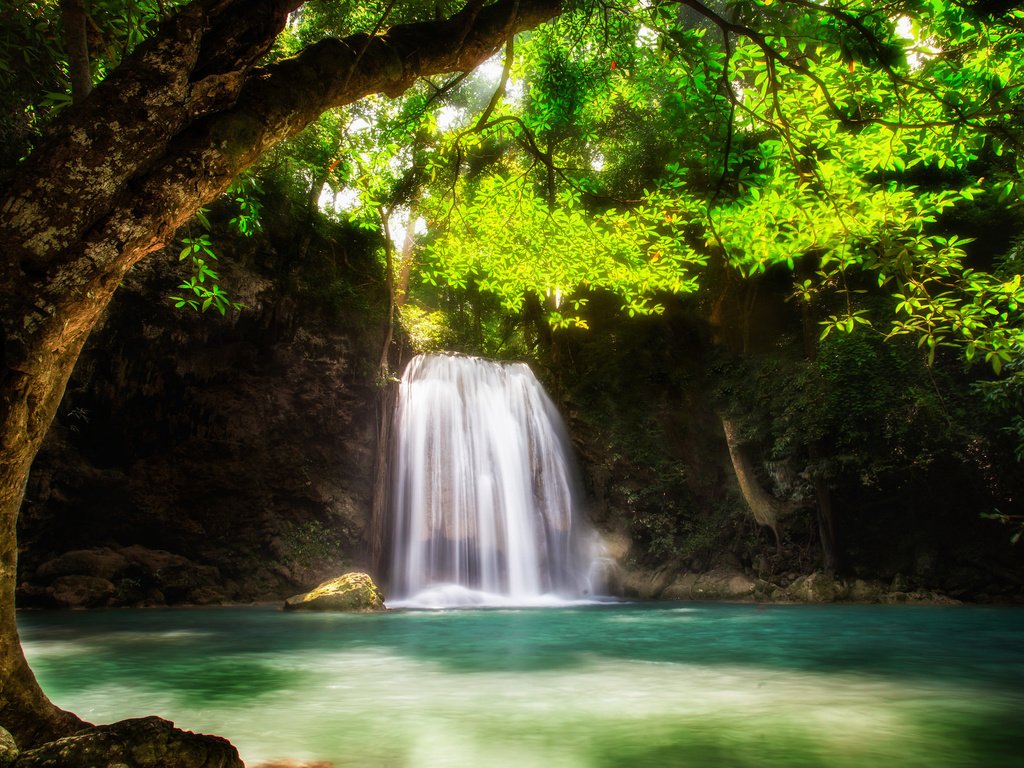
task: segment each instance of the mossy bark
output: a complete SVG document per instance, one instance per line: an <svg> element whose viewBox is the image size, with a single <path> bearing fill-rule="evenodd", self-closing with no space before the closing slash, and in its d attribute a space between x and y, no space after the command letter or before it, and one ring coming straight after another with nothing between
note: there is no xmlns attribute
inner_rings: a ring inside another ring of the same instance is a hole
<svg viewBox="0 0 1024 768"><path fill-rule="evenodd" d="M16 524L30 465L53 418L81 348L126 272L143 257L167 244L193 212L216 197L270 147L295 134L324 111L378 92L397 97L421 76L472 69L501 49L509 35L535 26L562 11L558 0L502 0L482 8L474 2L449 19L395 26L382 36L320 41L295 57L264 68L256 66L301 0L195 0L181 10L82 101L68 109L47 141L14 171L0 200L0 333L0 719L23 747L74 731L81 722L53 706L39 689L24 659L16 631L14 605L17 555Z"/></svg>

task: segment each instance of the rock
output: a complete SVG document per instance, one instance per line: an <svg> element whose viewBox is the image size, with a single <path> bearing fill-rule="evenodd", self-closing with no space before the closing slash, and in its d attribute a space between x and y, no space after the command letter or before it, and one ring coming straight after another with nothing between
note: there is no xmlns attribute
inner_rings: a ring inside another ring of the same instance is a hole
<svg viewBox="0 0 1024 768"><path fill-rule="evenodd" d="M886 591L885 587L878 581L867 581L863 579L855 579L850 586L848 599L855 602L874 603L881 602L884 598Z"/></svg>
<svg viewBox="0 0 1024 768"><path fill-rule="evenodd" d="M107 547L88 550L75 550L67 552L42 564L36 571L35 579L52 580L62 576L94 576L113 581L117 575L128 567L129 562L122 554Z"/></svg>
<svg viewBox="0 0 1024 768"><path fill-rule="evenodd" d="M789 587L789 591L793 598L803 602L812 603L826 603L844 599L848 593L848 589L843 582L833 579L820 572L816 572L806 576L797 577Z"/></svg>
<svg viewBox="0 0 1024 768"><path fill-rule="evenodd" d="M86 729L78 733L21 753L10 768L140 768L244 768L235 747L223 738L192 733L176 729L171 722L155 717L145 717Z"/></svg>
<svg viewBox="0 0 1024 768"><path fill-rule="evenodd" d="M753 595L756 589L756 583L745 575L741 574L736 574L730 578L727 584L727 589L732 599L743 597L747 597Z"/></svg>
<svg viewBox="0 0 1024 768"><path fill-rule="evenodd" d="M680 575L664 591L661 596L670 599L689 599L734 600L748 599L754 595L756 588L755 582L742 573L726 569L716 569L706 573L685 573Z"/></svg>
<svg viewBox="0 0 1024 768"><path fill-rule="evenodd" d="M220 572L216 567L198 564L181 555L136 545L115 549L108 547L67 552L42 564L33 575L37 584L23 586L20 593L26 604L76 608L106 605L131 605L140 603L221 602L221 598L213 599L203 589L216 588L220 580ZM48 583L43 594L38 593L40 583ZM155 590L159 592L159 601L152 596Z"/></svg>
<svg viewBox="0 0 1024 768"><path fill-rule="evenodd" d="M10 768L18 754L18 749L13 737L6 729L0 726L0 768Z"/></svg>
<svg viewBox="0 0 1024 768"><path fill-rule="evenodd" d="M351 611L379 611L385 609L384 596L368 574L357 572L351 572L325 582L309 592L288 598L284 605L284 610Z"/></svg>
<svg viewBox="0 0 1024 768"><path fill-rule="evenodd" d="M697 585L700 574L692 573L681 573L670 584L661 591L660 597L667 599L698 599L706 597Z"/></svg>
<svg viewBox="0 0 1024 768"><path fill-rule="evenodd" d="M904 575L898 572L893 578L889 590L891 592L906 592L910 591L910 586L908 581Z"/></svg>
<svg viewBox="0 0 1024 768"><path fill-rule="evenodd" d="M628 557L632 547L632 542L630 538L627 534L620 532L610 532L602 534L601 538L605 556L620 562L624 562Z"/></svg>
<svg viewBox="0 0 1024 768"><path fill-rule="evenodd" d="M955 599L941 593L927 590L916 590L906 594L905 602L914 603L921 603L935 605L961 605L961 601Z"/></svg>
<svg viewBox="0 0 1024 768"><path fill-rule="evenodd" d="M196 605L221 605L230 602L226 594L220 589L216 587L207 586L203 586L189 591L187 602Z"/></svg>
<svg viewBox="0 0 1024 768"><path fill-rule="evenodd" d="M216 586L220 579L219 570L213 566L198 565L186 557L162 550L155 550L136 545L120 549L121 554L144 575L144 579L160 590L167 603L179 603L187 600L191 592L198 588Z"/></svg>
<svg viewBox="0 0 1024 768"><path fill-rule="evenodd" d="M102 607L108 605L111 599L116 594L116 588L109 580L95 576L68 575L57 578L47 590L53 602L60 608L85 608Z"/></svg>
<svg viewBox="0 0 1024 768"><path fill-rule="evenodd" d="M655 570L639 569L626 569L621 578L621 596L643 599L655 599L661 597L665 589L673 582L674 572L670 567Z"/></svg>

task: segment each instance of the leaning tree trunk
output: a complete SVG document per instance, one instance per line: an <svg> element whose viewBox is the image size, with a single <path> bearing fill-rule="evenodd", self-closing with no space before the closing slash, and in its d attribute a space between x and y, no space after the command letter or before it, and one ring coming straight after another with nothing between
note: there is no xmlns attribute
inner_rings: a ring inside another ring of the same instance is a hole
<svg viewBox="0 0 1024 768"><path fill-rule="evenodd" d="M80 350L126 272L143 257L168 243L179 226L275 144L294 134L326 110L377 93L399 96L422 75L470 70L500 50L509 36L551 18L561 11L559 0L501 0L487 7L475 0L450 19L393 26L384 35L320 41L295 57L263 68L256 66L301 0L192 0L80 103L68 109L47 141L19 166L0 199L0 536L0 724L8 728L23 748L75 729L81 721L48 702L25 662L16 630L14 603L17 557L16 524L30 465L52 420Z"/></svg>
<svg viewBox="0 0 1024 768"><path fill-rule="evenodd" d="M777 547L777 551L781 551L781 542L778 527L778 518L782 510L779 502L759 482L749 459L743 450L738 438L736 428L731 420L721 416L721 421L734 471L744 500L753 517L758 524L770 528L774 535Z"/></svg>

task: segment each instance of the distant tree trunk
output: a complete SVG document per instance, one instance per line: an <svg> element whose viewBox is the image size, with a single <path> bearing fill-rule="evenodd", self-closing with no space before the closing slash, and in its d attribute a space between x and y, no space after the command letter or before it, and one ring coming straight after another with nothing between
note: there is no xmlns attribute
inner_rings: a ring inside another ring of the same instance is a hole
<svg viewBox="0 0 1024 768"><path fill-rule="evenodd" d="M92 90L92 82L87 33L87 17L83 0L61 0L60 4L65 46L67 53L73 103L78 103L85 99Z"/></svg>
<svg viewBox="0 0 1024 768"><path fill-rule="evenodd" d="M771 529L775 538L777 550L781 550L781 542L778 527L778 519L780 511L780 504L760 483L750 462L740 444L735 426L731 420L722 417L721 421L734 471L744 500L756 522Z"/></svg>
<svg viewBox="0 0 1024 768"><path fill-rule="evenodd" d="M263 68L257 65L301 0L195 0L184 7L81 102L63 112L48 140L17 168L0 199L0 490L0 719L23 748L75 729L80 721L49 703L29 672L16 633L14 605L17 555L16 524L30 465L53 418L82 346L126 272L143 257L169 243L175 232L198 208L214 199L269 148L297 132L323 112L377 92L396 97L425 75L473 69L499 51L510 34L536 26L561 12L559 0L502 0L484 7L473 1L450 19L393 26L383 36L321 41L294 57Z"/></svg>
<svg viewBox="0 0 1024 768"><path fill-rule="evenodd" d="M399 386L393 381L387 379L379 391L377 402L378 411L377 450L375 461L373 498L369 536L370 557L375 578L385 584L390 576L385 549L390 536L389 493L389 478L391 469L393 417ZM411 210L397 264L397 280L390 279L388 284L389 302L389 327L382 352L381 371L385 373L393 338L393 324L398 309L405 304L409 288L415 243L413 235L414 214ZM394 275L396 266L393 262L393 250L388 243L386 253L386 267L389 276Z"/></svg>
<svg viewBox="0 0 1024 768"><path fill-rule="evenodd" d="M390 385L380 390L377 399L378 417L377 440L377 453L375 461L373 497L368 541L370 558L374 577L381 583L389 586L390 575L386 547L390 537L389 494L389 479L391 464L393 415L398 391L396 385Z"/></svg>
<svg viewBox="0 0 1024 768"><path fill-rule="evenodd" d="M387 536L388 477L393 405L395 396L390 367L391 348L394 335L394 324L397 305L394 272L394 249L391 237L389 220L392 209L381 207L379 213L384 235L385 267L385 281L388 303L385 330L377 376L378 395L377 399L378 421L370 536L371 560L376 578L380 581L385 569L384 546Z"/></svg>

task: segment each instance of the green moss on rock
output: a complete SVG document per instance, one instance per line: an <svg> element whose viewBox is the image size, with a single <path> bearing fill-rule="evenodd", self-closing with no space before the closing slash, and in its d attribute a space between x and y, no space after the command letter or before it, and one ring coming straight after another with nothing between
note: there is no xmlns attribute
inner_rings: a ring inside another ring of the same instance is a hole
<svg viewBox="0 0 1024 768"><path fill-rule="evenodd" d="M385 609L384 596L368 574L360 572L350 572L324 582L309 592L288 598L284 605L284 610L347 611L379 611Z"/></svg>
<svg viewBox="0 0 1024 768"><path fill-rule="evenodd" d="M11 734L1 726L0 729L0 768L6 768L14 763L15 758L18 756L18 748Z"/></svg>

